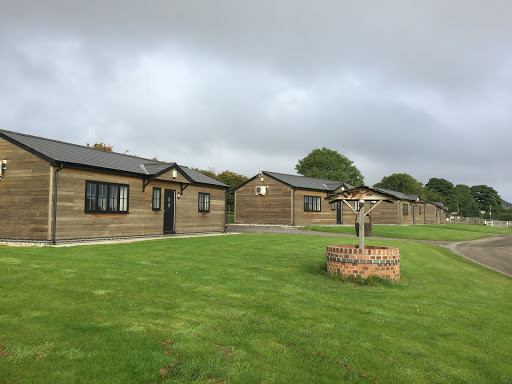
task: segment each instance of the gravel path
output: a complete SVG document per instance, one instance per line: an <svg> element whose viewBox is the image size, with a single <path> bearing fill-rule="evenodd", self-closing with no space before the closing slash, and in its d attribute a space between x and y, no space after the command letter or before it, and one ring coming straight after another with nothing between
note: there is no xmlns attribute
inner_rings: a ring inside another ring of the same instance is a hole
<svg viewBox="0 0 512 384"><path fill-rule="evenodd" d="M460 242L443 242L429 241L372 237L372 239L378 239L421 242L445 247L462 256L484 266L502 273L512 276L512 235L494 235L493 237L470 241ZM296 227L288 226L280 226L276 225L272 226L231 224L228 228L228 233L259 233L282 234L296 235L319 236L336 237L355 238L354 235L327 233L300 230Z"/></svg>

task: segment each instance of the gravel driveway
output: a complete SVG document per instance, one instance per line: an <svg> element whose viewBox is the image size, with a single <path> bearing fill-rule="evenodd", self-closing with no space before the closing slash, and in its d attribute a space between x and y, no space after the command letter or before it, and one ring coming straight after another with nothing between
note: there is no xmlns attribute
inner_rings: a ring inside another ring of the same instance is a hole
<svg viewBox="0 0 512 384"><path fill-rule="evenodd" d="M492 237L472 241L460 242L442 242L400 239L393 239L393 240L422 242L445 247L462 256L475 262L502 273L512 276L512 235L495 235ZM296 227L288 226L276 226L231 224L228 228L228 233L262 233L279 234L300 235L356 238L352 235L327 233L300 230ZM372 237L372 239L383 239L390 240L389 238Z"/></svg>

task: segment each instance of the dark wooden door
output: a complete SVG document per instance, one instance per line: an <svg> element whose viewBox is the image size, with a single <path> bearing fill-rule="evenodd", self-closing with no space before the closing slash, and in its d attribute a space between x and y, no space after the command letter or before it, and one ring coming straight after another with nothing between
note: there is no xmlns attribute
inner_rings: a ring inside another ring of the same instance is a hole
<svg viewBox="0 0 512 384"><path fill-rule="evenodd" d="M341 201L337 201L337 224L343 224L343 215L342 208L343 202Z"/></svg>
<svg viewBox="0 0 512 384"><path fill-rule="evenodd" d="M164 194L164 219L163 234L170 234L175 233L175 190L165 189Z"/></svg>

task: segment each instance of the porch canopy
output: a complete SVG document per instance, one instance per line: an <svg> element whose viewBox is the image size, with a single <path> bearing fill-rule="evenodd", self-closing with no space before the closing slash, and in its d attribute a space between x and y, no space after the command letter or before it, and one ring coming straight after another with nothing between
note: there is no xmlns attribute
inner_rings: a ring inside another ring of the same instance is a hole
<svg viewBox="0 0 512 384"><path fill-rule="evenodd" d="M359 249L364 249L364 217L370 213L376 207L382 202L397 203L401 200L390 193L367 186L361 186L345 190L343 190L339 193L327 197L325 200L329 203L337 201L341 201L351 209L357 216L359 223ZM359 201L359 211L356 211L347 201ZM365 212L365 202L373 202L375 203L369 210Z"/></svg>

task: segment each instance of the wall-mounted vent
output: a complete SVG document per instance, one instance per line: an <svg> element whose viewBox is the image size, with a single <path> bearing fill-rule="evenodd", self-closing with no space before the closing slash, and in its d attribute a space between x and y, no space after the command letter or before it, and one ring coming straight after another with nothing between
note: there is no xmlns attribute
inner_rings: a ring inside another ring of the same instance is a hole
<svg viewBox="0 0 512 384"><path fill-rule="evenodd" d="M257 186L256 188L255 186L255 191L256 195L266 195L267 191L267 187L265 186Z"/></svg>

